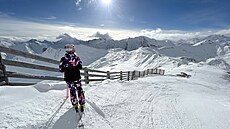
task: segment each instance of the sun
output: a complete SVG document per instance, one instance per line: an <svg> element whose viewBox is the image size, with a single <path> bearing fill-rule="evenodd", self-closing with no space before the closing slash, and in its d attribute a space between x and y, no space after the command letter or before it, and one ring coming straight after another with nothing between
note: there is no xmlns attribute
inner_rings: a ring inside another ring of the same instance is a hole
<svg viewBox="0 0 230 129"><path fill-rule="evenodd" d="M101 0L104 5L109 5L112 1L113 0Z"/></svg>

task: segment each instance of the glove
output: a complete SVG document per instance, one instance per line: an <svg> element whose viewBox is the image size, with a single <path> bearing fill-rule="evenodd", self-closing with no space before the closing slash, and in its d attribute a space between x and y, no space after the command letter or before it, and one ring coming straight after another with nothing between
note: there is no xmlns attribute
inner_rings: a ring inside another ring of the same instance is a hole
<svg viewBox="0 0 230 129"><path fill-rule="evenodd" d="M59 67L59 71L62 72L66 71L65 70L65 67Z"/></svg>

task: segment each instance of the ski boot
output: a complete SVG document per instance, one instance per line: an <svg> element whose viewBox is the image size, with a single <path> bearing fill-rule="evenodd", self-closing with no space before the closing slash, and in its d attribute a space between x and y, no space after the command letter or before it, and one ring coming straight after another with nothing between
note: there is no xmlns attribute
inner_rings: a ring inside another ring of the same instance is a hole
<svg viewBox="0 0 230 129"><path fill-rule="evenodd" d="M77 104L72 107L74 107L76 112L78 113L79 111L78 112L79 108L78 110L78 104Z"/></svg>
<svg viewBox="0 0 230 129"><path fill-rule="evenodd" d="M83 112L84 112L85 104L81 104L83 105L80 105L80 111Z"/></svg>

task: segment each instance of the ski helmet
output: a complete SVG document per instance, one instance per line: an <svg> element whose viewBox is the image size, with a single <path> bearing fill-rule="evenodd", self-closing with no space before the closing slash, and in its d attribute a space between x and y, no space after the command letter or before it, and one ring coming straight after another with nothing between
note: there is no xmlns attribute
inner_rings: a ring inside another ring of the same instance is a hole
<svg viewBox="0 0 230 129"><path fill-rule="evenodd" d="M65 47L65 51L68 52L75 52L75 48L73 44L66 44Z"/></svg>

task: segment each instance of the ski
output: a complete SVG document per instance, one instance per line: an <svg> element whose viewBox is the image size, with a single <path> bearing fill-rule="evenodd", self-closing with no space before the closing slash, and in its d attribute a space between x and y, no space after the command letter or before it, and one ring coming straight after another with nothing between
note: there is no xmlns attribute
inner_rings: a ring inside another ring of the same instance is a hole
<svg viewBox="0 0 230 129"><path fill-rule="evenodd" d="M84 129L84 125L82 119L82 115L85 113L83 112L78 112L77 114L79 115L78 126L79 129Z"/></svg>
<svg viewBox="0 0 230 129"><path fill-rule="evenodd" d="M77 126L80 128L84 128L84 124L81 124Z"/></svg>

